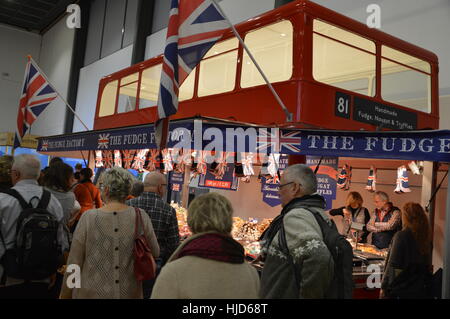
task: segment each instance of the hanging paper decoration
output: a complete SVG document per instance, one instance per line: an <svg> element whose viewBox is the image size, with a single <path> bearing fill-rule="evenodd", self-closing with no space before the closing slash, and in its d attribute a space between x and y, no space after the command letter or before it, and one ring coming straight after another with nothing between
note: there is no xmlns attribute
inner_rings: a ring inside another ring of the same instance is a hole
<svg viewBox="0 0 450 319"><path fill-rule="evenodd" d="M96 151L95 152L96 155L95 160L95 167L97 168L104 167L103 160L102 151L100 150Z"/></svg>
<svg viewBox="0 0 450 319"><path fill-rule="evenodd" d="M123 168L128 169L130 169L132 165L134 158L134 156L136 152L135 150L124 150L123 153Z"/></svg>
<svg viewBox="0 0 450 319"><path fill-rule="evenodd" d="M273 177L277 176L278 175L279 165L280 154L271 154L268 159L268 165L267 169L269 174Z"/></svg>
<svg viewBox="0 0 450 319"><path fill-rule="evenodd" d="M197 173L203 175L205 175L207 170L207 162L206 164L207 151L198 151L197 164Z"/></svg>
<svg viewBox="0 0 450 319"><path fill-rule="evenodd" d="M397 173L397 178L396 187L394 191L394 192L398 194L412 192L409 188L409 181L407 172L407 168L403 165L398 168Z"/></svg>
<svg viewBox="0 0 450 319"><path fill-rule="evenodd" d="M134 159L134 162L131 167L136 170L140 172L142 172L144 168L144 166L149 149L143 149L138 151Z"/></svg>
<svg viewBox="0 0 450 319"><path fill-rule="evenodd" d="M369 174L366 189L370 191L371 192L375 192L376 190L376 167L375 169L372 165L369 171L369 172Z"/></svg>
<svg viewBox="0 0 450 319"><path fill-rule="evenodd" d="M351 182L351 174L352 168L350 167L346 164L345 163L341 171L338 176L337 185L339 188L345 190L349 190Z"/></svg>
<svg viewBox="0 0 450 319"><path fill-rule="evenodd" d="M158 163L158 159L157 158L159 154L159 151L157 149L153 149L149 150L149 152L148 165L144 168L148 171L155 171Z"/></svg>
<svg viewBox="0 0 450 319"><path fill-rule="evenodd" d="M119 150L115 150L114 153L114 166L122 167L122 161L121 152Z"/></svg>
<svg viewBox="0 0 450 319"><path fill-rule="evenodd" d="M245 153L242 153L242 159L243 171L244 177L240 179L244 182L249 183L250 181L250 177L255 174L253 168L253 155L254 154L250 153L246 156L245 157Z"/></svg>
<svg viewBox="0 0 450 319"><path fill-rule="evenodd" d="M409 163L408 164L408 165L411 171L414 175L421 175L423 170L423 162L413 161Z"/></svg>
<svg viewBox="0 0 450 319"><path fill-rule="evenodd" d="M171 151L167 149L164 149L162 152L164 167L164 173L166 174L171 171L173 170L173 165Z"/></svg>
<svg viewBox="0 0 450 319"><path fill-rule="evenodd" d="M227 165L227 159L230 154L229 152L221 152L218 158L216 158L216 161L217 165L213 172L212 173L217 179L221 179L224 175L226 171Z"/></svg>

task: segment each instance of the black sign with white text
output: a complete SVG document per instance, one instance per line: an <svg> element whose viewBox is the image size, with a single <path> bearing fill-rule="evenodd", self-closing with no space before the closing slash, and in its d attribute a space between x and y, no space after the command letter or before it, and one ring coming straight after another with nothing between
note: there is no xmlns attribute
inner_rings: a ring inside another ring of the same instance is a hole
<svg viewBox="0 0 450 319"><path fill-rule="evenodd" d="M378 126L384 128L388 128L396 130L413 130L417 129L417 114L412 112L407 111L378 103L373 101L354 96L354 101L353 120Z"/></svg>

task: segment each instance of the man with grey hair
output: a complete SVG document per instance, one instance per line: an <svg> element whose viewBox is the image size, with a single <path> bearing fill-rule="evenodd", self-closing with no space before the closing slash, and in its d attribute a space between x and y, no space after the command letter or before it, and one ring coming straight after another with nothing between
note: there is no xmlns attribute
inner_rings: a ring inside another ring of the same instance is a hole
<svg viewBox="0 0 450 319"><path fill-rule="evenodd" d="M158 268L157 275L160 269L164 265L180 243L178 224L175 210L168 203L164 202L162 198L164 197L167 187L166 177L160 173L155 171L147 174L144 180L144 192L138 197L127 201L127 205L139 208L145 210L150 217L160 248L160 257L156 260ZM146 299L150 298L154 281L143 282L144 298Z"/></svg>
<svg viewBox="0 0 450 319"><path fill-rule="evenodd" d="M375 211L367 225L367 230L372 233L372 244L376 246L377 248L382 249L388 248L396 232L401 230L401 216L400 209L396 207L389 201L389 197L387 193L380 191L374 192Z"/></svg>
<svg viewBox="0 0 450 319"><path fill-rule="evenodd" d="M0 193L0 230L1 234L0 245L0 260L8 250L8 253L16 247L16 231L19 218L23 209L21 204L16 196L22 197L23 201L35 208L39 205L40 199L44 197L44 188L38 185L37 180L39 178L41 165L39 160L36 156L28 154L23 154L15 157L11 170L11 177L13 185L12 192L4 193ZM28 280L26 281L22 278L15 278L5 271L6 279L5 286L0 289L0 296L6 298L50 298L49 288L54 284L54 276L38 280ZM63 229L62 221L64 216L62 208L57 198L49 193L49 201L46 210L55 217L59 224L57 232L57 242L60 251L55 252L60 255L69 248L67 236ZM16 194L15 196L8 194L10 193Z"/></svg>
<svg viewBox="0 0 450 319"><path fill-rule="evenodd" d="M317 194L317 182L315 174L307 165L297 164L288 167L280 178L279 192L281 203L283 208L281 214L274 219L270 226L261 237L263 246L261 258L264 262L261 280L261 297L271 299L286 298L290 299L299 298L325 298L328 289L333 278L334 264L332 257L324 241L320 226L311 211L319 213L327 223L332 224L324 211L326 206L324 198ZM300 282L296 282L298 277Z"/></svg>

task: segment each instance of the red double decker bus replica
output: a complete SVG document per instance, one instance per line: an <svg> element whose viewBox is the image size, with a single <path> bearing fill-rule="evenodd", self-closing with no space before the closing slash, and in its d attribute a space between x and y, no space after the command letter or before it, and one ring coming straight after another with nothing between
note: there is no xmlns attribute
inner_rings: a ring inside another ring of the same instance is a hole
<svg viewBox="0 0 450 319"><path fill-rule="evenodd" d="M238 31L293 117L293 121L288 123L284 113L249 57L231 30L211 49L181 87L179 111L172 119L186 118L198 115L264 125L274 125L307 128L321 128L343 130L372 130L379 129L402 130L437 129L439 124L438 91L438 59L435 54L365 25L307 0L298 0L237 25ZM100 82L94 125L94 130L150 123L156 119L158 93L162 62L162 56L158 56L120 71L104 78Z"/></svg>

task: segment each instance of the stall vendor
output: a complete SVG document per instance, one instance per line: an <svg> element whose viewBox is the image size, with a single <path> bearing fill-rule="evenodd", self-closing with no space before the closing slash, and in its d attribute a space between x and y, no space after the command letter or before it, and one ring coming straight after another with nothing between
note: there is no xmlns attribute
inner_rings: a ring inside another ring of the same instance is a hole
<svg viewBox="0 0 450 319"><path fill-rule="evenodd" d="M335 209L330 210L329 214L332 216L343 216L343 235L345 235L356 240L361 243L366 243L369 233L366 226L370 219L370 214L367 208L363 207L363 199L361 195L357 192L350 192L347 197L345 206ZM360 231L352 231L352 223L355 227L355 223L361 226L362 230Z"/></svg>
<svg viewBox="0 0 450 319"><path fill-rule="evenodd" d="M374 202L376 209L371 219L367 225L368 232L372 232L372 244L376 246L379 249L388 248L395 233L401 229L401 211L391 203L387 194L381 191L377 191L374 195Z"/></svg>

